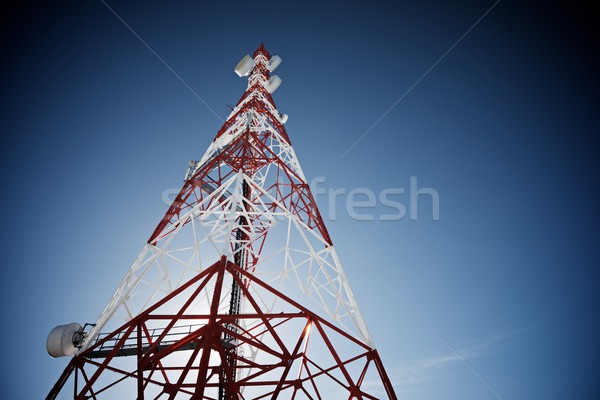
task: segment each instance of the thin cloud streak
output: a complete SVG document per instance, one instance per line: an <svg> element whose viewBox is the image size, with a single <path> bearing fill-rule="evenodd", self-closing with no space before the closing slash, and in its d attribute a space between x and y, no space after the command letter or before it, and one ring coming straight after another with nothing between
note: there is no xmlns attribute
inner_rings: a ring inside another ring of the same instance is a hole
<svg viewBox="0 0 600 400"><path fill-rule="evenodd" d="M487 356L498 351L498 347L503 343L521 333L522 331L501 334L486 338L470 345L461 348L457 348L455 352L449 352L438 354L427 355L417 359L412 360L408 360L395 367L388 368L388 374L394 388L398 392L418 389L420 385L428 384L438 378L440 374L449 369L460 365L466 360L470 360ZM364 385L373 387L381 385L375 381L365 381Z"/></svg>
<svg viewBox="0 0 600 400"><path fill-rule="evenodd" d="M403 299L398 292L373 269L351 246L346 243L343 244L357 257L378 280L392 292L395 296L439 341L467 368L470 372L500 400L504 400L502 398L460 355L453 347L449 345L445 339L435 330L431 327L429 323L422 318L420 314Z"/></svg>

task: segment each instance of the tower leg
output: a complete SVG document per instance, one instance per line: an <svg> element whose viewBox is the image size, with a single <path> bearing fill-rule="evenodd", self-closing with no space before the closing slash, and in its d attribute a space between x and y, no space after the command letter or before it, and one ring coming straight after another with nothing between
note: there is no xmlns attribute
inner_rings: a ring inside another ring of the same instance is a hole
<svg viewBox="0 0 600 400"><path fill-rule="evenodd" d="M49 393L46 397L46 400L52 400L56 399L56 398L74 370L76 369L75 366L76 358L72 358L71 360ZM77 389L77 376L76 374L75 383L75 392Z"/></svg>

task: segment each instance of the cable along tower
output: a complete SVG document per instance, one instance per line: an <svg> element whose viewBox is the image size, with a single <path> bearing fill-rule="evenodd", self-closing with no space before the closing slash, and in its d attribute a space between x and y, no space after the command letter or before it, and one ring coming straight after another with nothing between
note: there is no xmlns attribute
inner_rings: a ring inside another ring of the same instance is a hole
<svg viewBox="0 0 600 400"><path fill-rule="evenodd" d="M284 126L288 115L279 113L271 96L281 83L281 78L271 74L281 62L281 57L269 54L262 44L252 55L245 56L234 70L241 77L248 77L247 88L199 162L191 160L182 188L94 324L83 326L75 323L55 327L48 336L47 349L51 356L72 356L69 363L46 398L103 399L337 399L397 399L393 389L361 315L333 245Z"/></svg>

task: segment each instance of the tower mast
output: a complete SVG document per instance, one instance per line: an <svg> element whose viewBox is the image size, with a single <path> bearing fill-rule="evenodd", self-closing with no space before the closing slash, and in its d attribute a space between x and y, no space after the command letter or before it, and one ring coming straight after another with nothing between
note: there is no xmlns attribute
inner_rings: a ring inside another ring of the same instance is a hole
<svg viewBox="0 0 600 400"><path fill-rule="evenodd" d="M191 162L182 188L90 330L73 323L57 327L51 333L46 347L52 356L73 356L46 399L55 399L71 381L74 399L96 398L101 395L120 399L134 391L138 399L308 399L341 396L351 399L397 399L392 386L357 305L332 242L284 126L287 116L278 112L272 96L282 79L271 74L282 60L272 55L261 45L252 56L245 56L234 70L240 77L248 76L248 87L200 160Z"/></svg>

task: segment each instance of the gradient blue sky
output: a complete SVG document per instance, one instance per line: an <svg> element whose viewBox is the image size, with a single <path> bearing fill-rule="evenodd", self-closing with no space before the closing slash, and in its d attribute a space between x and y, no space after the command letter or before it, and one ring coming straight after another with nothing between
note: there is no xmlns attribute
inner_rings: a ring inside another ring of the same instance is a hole
<svg viewBox="0 0 600 400"><path fill-rule="evenodd" d="M109 2L110 7L222 118L238 99L247 84L231 71L239 59L262 43L285 60L276 72L284 80L274 97L280 111L291 115L286 126L307 178L326 177L326 188L350 190L363 187L378 193L385 188L408 188L411 175L440 194L440 220L433 221L427 197L421 200L418 221L354 221L345 211L343 195L336 202L336 220L326 222L372 334L400 399L599 399L598 226L598 17L581 4L567 8L501 0L345 157L340 157L493 5L494 1L325 3L147 2ZM1 7L2 78L1 159L3 226L2 352L0 398L31 399L44 397L68 361L49 358L44 339L55 324L94 321L167 208L161 199L164 191L180 187L189 159L199 159L222 123L100 0L57 3L5 2ZM324 215L330 206L326 195L317 199ZM371 212L376 216L392 211L381 204ZM407 194L396 199L408 205Z"/></svg>

